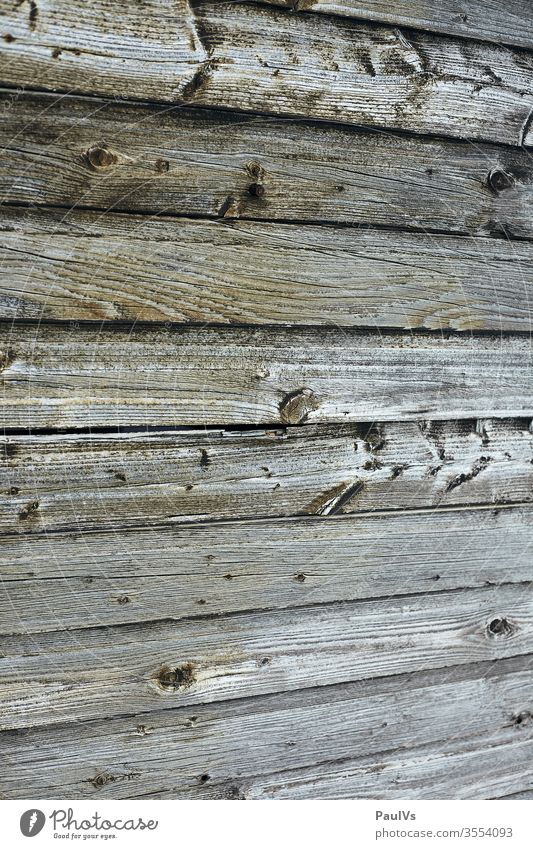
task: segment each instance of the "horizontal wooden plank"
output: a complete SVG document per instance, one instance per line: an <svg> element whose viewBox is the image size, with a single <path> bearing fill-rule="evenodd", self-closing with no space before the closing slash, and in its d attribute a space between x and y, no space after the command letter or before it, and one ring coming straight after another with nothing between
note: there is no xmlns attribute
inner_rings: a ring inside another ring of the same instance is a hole
<svg viewBox="0 0 533 849"><path fill-rule="evenodd" d="M464 740L456 739L444 746L430 746L407 752L389 753L378 762L372 757L353 762L344 762L341 766L334 764L321 764L294 772L282 771L277 774L249 782L244 799L386 799L459 799L472 800L493 798L494 792L503 795L533 779L533 740L513 739L511 731L492 740L489 746L481 739L465 748Z"/></svg>
<svg viewBox="0 0 533 849"><path fill-rule="evenodd" d="M112 529L196 520L342 514L375 510L389 510L532 501L533 497L533 438L529 420L491 420L418 424L414 422L283 428L242 432L228 430L132 432L113 434L25 435L0 438L0 532L25 534L64 530Z"/></svg>
<svg viewBox="0 0 533 849"><path fill-rule="evenodd" d="M34 86L37 79L47 89L191 104L314 118L338 122L501 142L516 145L533 141L527 123L532 109L533 58L528 53L510 48L441 38L424 33L404 34L396 29L318 15L293 16L290 11L235 3L194 3L194 23L190 5L183 8L183 21L175 12L175 5L168 0L150 15L150 4L125 16L110 16L110 0L97 0L81 15L77 4L50 2L32 18L30 5L3 1L5 34L0 75L10 86ZM174 21L162 35L162 47L146 30L145 21L155 17L164 22Z"/></svg>
<svg viewBox="0 0 533 849"><path fill-rule="evenodd" d="M454 0L417 0L416 4L409 0L265 0L270 4L288 8L300 12L318 12L410 27L427 31L492 42L533 48L533 8L529 0L519 0L512 4L498 2L488 3L484 0L464 0L459 4Z"/></svg>
<svg viewBox="0 0 533 849"><path fill-rule="evenodd" d="M136 105L70 97L2 92L3 123L0 129L0 195L5 202L39 204L244 219L280 219L305 222L334 222L436 230L475 235L503 234L533 238L533 167L528 152L510 147L394 135L354 128L175 107ZM491 259L491 247L485 242L465 246L478 262ZM450 273L464 276L461 256ZM435 239L432 244L438 263L442 245ZM132 224L141 239L144 229ZM263 233L256 231L256 246Z"/></svg>
<svg viewBox="0 0 533 849"><path fill-rule="evenodd" d="M2 621L0 633L10 634L80 628L229 613L259 609L282 609L313 604L533 581L533 508L493 509L411 512L404 514L377 514L327 521L277 520L208 525L138 531L44 537L3 538L0 559Z"/></svg>
<svg viewBox="0 0 533 849"><path fill-rule="evenodd" d="M504 338L373 333L331 330L235 329L164 327L121 330L72 325L13 326L0 327L0 359L3 396L0 426L14 428L157 425L292 424L344 421L403 420L533 416L533 380L531 342L526 336Z"/></svg>
<svg viewBox="0 0 533 849"><path fill-rule="evenodd" d="M2 729L73 721L154 710L285 691L485 661L531 653L533 649L533 596L523 584L304 608L291 611L260 612L168 622L2 637L0 641L0 703Z"/></svg>
<svg viewBox="0 0 533 849"><path fill-rule="evenodd" d="M533 299L533 243L491 239L473 240L467 238L357 230L287 224L189 220L77 212L9 210L0 235L0 258L4 280L0 288L0 318L94 319L249 324L312 325L470 330L529 331L531 324L529 304Z"/></svg>
<svg viewBox="0 0 533 849"><path fill-rule="evenodd" d="M70 89L100 93L111 96L148 97L165 100L174 98L194 77L195 65L206 60L207 54L198 36L194 15L187 0L145 0L141 3L122 4L119 13L113 0L95 0L89 4L78 4L72 0L53 0L44 4L0 0L3 42L0 63L0 79L15 85L33 87L40 85L50 89Z"/></svg>
<svg viewBox="0 0 533 849"><path fill-rule="evenodd" d="M107 720L0 734L3 767L0 782L1 798L134 798L138 796L184 798L245 797L277 771L311 769L328 761L331 774L345 775L344 761L364 759L358 774L367 781L367 792L381 784L380 774L391 760L390 750L401 750L406 769L413 769L420 755L420 747L432 744L442 759L455 748L513 746L529 751L531 725L521 720L533 701L530 658L477 666L358 683L203 706L194 709L173 709ZM500 760L478 773L476 793L510 792L524 788L527 778L519 770L499 769ZM462 770L448 770L447 785L457 799L471 784L471 773L465 782ZM437 786L432 782L416 789L419 797L437 796ZM29 763L28 750L35 754Z"/></svg>

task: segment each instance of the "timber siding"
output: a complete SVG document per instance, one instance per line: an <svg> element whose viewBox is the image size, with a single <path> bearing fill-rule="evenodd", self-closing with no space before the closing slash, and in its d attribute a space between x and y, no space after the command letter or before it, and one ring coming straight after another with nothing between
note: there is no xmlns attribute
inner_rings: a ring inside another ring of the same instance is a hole
<svg viewBox="0 0 533 849"><path fill-rule="evenodd" d="M26 3L0 0L0 426L0 744L0 798L310 799L315 798L530 798L533 791L533 378L531 338L533 291L533 17L531 3L431 2L331 0L146 0L118 9L112 1Z"/></svg>

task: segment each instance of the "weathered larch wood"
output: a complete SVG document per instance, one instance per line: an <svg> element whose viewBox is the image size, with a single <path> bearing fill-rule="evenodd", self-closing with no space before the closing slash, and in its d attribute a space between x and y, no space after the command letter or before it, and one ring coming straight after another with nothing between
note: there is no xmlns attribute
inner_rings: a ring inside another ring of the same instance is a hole
<svg viewBox="0 0 533 849"><path fill-rule="evenodd" d="M530 304L533 300L533 244L490 239L471 239L333 228L250 222L207 222L112 215L103 218L98 214L16 210L5 216L4 232L0 232L0 259L6 284L0 287L0 318L168 320L179 322L356 326L468 330L481 329L527 331L530 325Z"/></svg>
<svg viewBox="0 0 533 849"><path fill-rule="evenodd" d="M533 166L528 152L510 147L397 135L354 128L175 107L136 105L81 98L2 92L4 120L0 130L0 196L6 203L43 204L181 215L374 225L477 235L506 235L533 238ZM490 264L493 251L505 249L485 242L469 242L466 249ZM452 274L462 274L462 263L457 256ZM433 238L434 254L440 256L439 236ZM105 228L107 217L99 216L98 225ZM299 236L305 239L305 228L299 227ZM141 239L144 231L132 224Z"/></svg>
<svg viewBox="0 0 533 849"><path fill-rule="evenodd" d="M98 435L9 436L0 441L0 531L26 534L63 529L107 529L195 520L277 516L342 514L365 511L531 501L533 497L533 438L529 420L491 420L459 422L425 422L294 427L242 432L229 430L138 432Z"/></svg>
<svg viewBox="0 0 533 849"><path fill-rule="evenodd" d="M529 589L519 584L389 599L266 612L159 623L2 637L0 644L0 700L2 729L57 723L123 714L125 704L132 713L298 689L369 678L506 658L533 652L533 598Z"/></svg>
<svg viewBox="0 0 533 849"><path fill-rule="evenodd" d="M115 330L43 325L9 327L0 327L3 400L0 423L7 428L115 426L163 424L167 425L284 423L291 424L349 421L500 416L533 416L533 373L531 367L531 343L527 337L443 337L428 335L353 333L245 329L154 328Z"/></svg>
<svg viewBox="0 0 533 849"><path fill-rule="evenodd" d="M469 746L508 745L515 751L531 740L531 726L520 719L531 705L533 694L528 660L522 659L488 665L468 666L447 670L445 678L434 672L321 688L203 706L158 711L113 719L23 731L24 745L35 753L33 766L20 753L20 734L1 733L0 742L3 764L0 788L3 798L16 798L22 781L32 798L117 798L117 794L201 798L245 796L256 783L269 782L269 774L285 769L289 758L293 769L311 769L318 764L335 772L344 759L369 758L358 774L368 780L367 793L373 785L372 779L391 759L390 751L401 748L406 769L414 769L420 752L408 750L423 745L446 751L465 738ZM505 793L520 785L520 775L507 764L502 768L495 763L477 776L478 793L490 793L496 774L501 775ZM463 775L460 770L449 772L448 789L461 795ZM417 797L436 795L432 784L416 786ZM257 734L262 738L261 759L257 758ZM46 765L46 779L36 763Z"/></svg>
<svg viewBox="0 0 533 849"><path fill-rule="evenodd" d="M156 14L141 6L129 15L111 16L114 5L107 0L97 0L80 13L79 4L50 2L36 19L29 19L33 5L3 0L5 40L0 68L3 80L13 86L30 86L38 76L43 88L66 92L113 95L129 99L165 101L315 118L338 122L501 142L516 145L532 143L527 123L533 107L533 58L523 51L440 38L423 33L404 34L396 29L318 15L294 16L289 11L229 2L187 4L176 16L176 4L167 0L164 16L158 2ZM174 23L154 41L145 23L155 17L164 22L169 14ZM151 62L142 61L145 50Z"/></svg>
<svg viewBox="0 0 533 849"><path fill-rule="evenodd" d="M97 799L532 798L533 712L533 380L531 334L533 209L533 7L530 2L335 0L145 0L141 3L0 0L0 427L0 797Z"/></svg>
<svg viewBox="0 0 533 849"><path fill-rule="evenodd" d="M507 44L533 48L533 9L529 0L518 0L512 4L503 2L487 2L483 0L461 0L460 4L453 0L419 0L415 3L410 0L266 0L269 4L289 8L298 13L317 12L392 24L473 39L487 40L499 44Z"/></svg>
<svg viewBox="0 0 533 849"><path fill-rule="evenodd" d="M58 628L78 628L238 612L245 610L283 608L331 602L533 581L533 509L493 509L411 512L397 515L377 514L317 523L309 520L246 522L139 531L55 536L29 542L27 538L3 538L0 565L4 579L0 594L5 611L0 627L0 633L17 633L23 621L25 632L52 631Z"/></svg>

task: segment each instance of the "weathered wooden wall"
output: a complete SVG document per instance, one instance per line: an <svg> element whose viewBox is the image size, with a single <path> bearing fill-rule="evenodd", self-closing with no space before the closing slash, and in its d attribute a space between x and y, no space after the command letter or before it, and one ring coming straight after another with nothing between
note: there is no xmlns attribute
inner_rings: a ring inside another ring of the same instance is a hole
<svg viewBox="0 0 533 849"><path fill-rule="evenodd" d="M533 787L533 375L530 333L533 296L533 6L526 0L508 3L356 0L144 0L138 3L0 0L0 363L2 443L0 474L0 798L529 798Z"/></svg>

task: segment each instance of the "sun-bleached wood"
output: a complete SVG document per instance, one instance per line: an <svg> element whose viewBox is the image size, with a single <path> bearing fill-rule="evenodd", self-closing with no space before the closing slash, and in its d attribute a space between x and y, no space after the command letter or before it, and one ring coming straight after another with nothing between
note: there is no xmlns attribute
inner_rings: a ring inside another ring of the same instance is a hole
<svg viewBox="0 0 533 849"><path fill-rule="evenodd" d="M533 600L531 592L520 584L295 609L282 611L254 612L189 620L1 637L0 642L0 701L2 729L67 722L130 713L244 697L492 660L533 652Z"/></svg>
<svg viewBox="0 0 533 849"><path fill-rule="evenodd" d="M28 533L62 530L111 529L188 521L278 516L343 514L372 510L388 510L532 501L533 493L533 438L529 420L489 420L480 421L383 423L244 431L220 430L132 432L113 434L20 435L0 438L0 533Z"/></svg>
<svg viewBox="0 0 533 849"><path fill-rule="evenodd" d="M72 90L116 96L170 100L176 97L195 75L195 64L207 60L207 53L198 35L194 14L187 0L145 0L141 3L122 3L119 10L114 0L96 0L81 4L68 0L52 0L36 3L0 0L2 47L0 55L0 80L19 87Z"/></svg>
<svg viewBox="0 0 533 849"><path fill-rule="evenodd" d="M445 336L324 330L181 328L174 327L114 329L73 325L0 326L0 360L3 396L0 424L8 428L84 428L96 426L153 425L293 424L361 421L533 416L533 387L532 354L529 337Z"/></svg>
<svg viewBox="0 0 533 849"><path fill-rule="evenodd" d="M32 18L33 4L4 2L4 36L0 76L10 86L40 85L48 90L113 95L128 99L165 101L301 117L513 144L531 143L529 119L533 105L533 57L521 50L412 32L320 15L294 15L288 10L227 2L182 4L182 15L171 0L157 4L153 14L144 7L116 17L110 0L96 0L80 12L79 3L51 1ZM163 50L145 23L157 18L163 21L173 21L161 35Z"/></svg>
<svg viewBox="0 0 533 849"><path fill-rule="evenodd" d="M366 515L325 521L305 519L234 522L119 532L37 537L3 538L0 559L2 614L0 633L11 634L102 626L229 613L259 609L279 609L341 601L393 596L533 581L533 508L483 508Z"/></svg>
<svg viewBox="0 0 533 849"><path fill-rule="evenodd" d="M289 8L296 12L316 12L392 24L473 39L486 40L492 42L533 48L533 8L529 0L518 0L512 3L490 2L483 0L462 0L460 4L453 0L419 0L415 3L411 0L266 0L269 4Z"/></svg>
<svg viewBox="0 0 533 849"><path fill-rule="evenodd" d="M13 98L12 92L2 92L3 120L0 130L0 196L5 203L41 204L234 219L261 219L372 225L479 235L500 234L533 239L533 166L528 152L509 147L388 134L347 127L175 107L140 105L26 93ZM484 241L465 245L489 271L493 246ZM509 186L490 189L489 176L502 171L510 178ZM451 276L465 273L458 256ZM434 253L440 257L440 239L433 238ZM108 151L109 156L96 160L94 150ZM141 239L143 230L132 224ZM259 198L255 186L261 186L263 193Z"/></svg>
<svg viewBox="0 0 533 849"><path fill-rule="evenodd" d="M15 209L5 213L0 248L3 281L0 288L0 318L94 319L247 324L441 329L515 331L528 331L531 325L530 304L533 300L533 244L500 240L397 233L269 223L208 221L77 212Z"/></svg>
<svg viewBox="0 0 533 849"><path fill-rule="evenodd" d="M475 665L441 671L367 681L196 707L172 709L116 718L24 731L24 749L19 734L3 733L0 738L3 765L0 792L7 799L21 797L25 788L30 798L134 798L138 796L177 798L241 798L268 782L270 774L281 771L308 770L318 766L344 774L341 761L363 759L358 781L367 780L367 793L383 784L378 774L384 770L390 775L395 751L401 749L405 770L414 771L422 746L434 746L433 768L451 751L463 740L465 749L477 748L476 759L496 745L528 749L532 729L524 719L533 697L529 657L499 663ZM525 789L530 772L509 768L509 759L479 773L475 791L476 795ZM447 791L461 795L471 786L472 772L466 779L460 770L447 770ZM438 789L432 782L416 786L417 797L437 797ZM257 759L257 740L261 739L261 759ZM26 751L36 753L30 764Z"/></svg>

